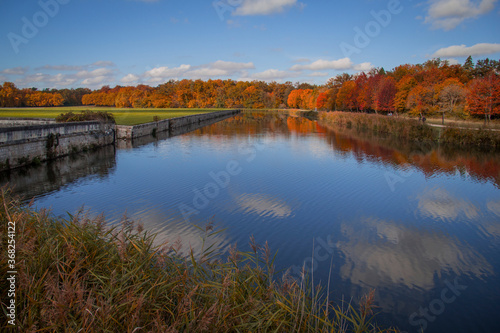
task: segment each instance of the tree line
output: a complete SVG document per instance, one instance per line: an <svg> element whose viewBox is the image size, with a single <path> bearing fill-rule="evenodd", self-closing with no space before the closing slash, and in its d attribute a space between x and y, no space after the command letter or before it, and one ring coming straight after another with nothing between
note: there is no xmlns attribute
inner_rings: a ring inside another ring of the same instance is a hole
<svg viewBox="0 0 500 333"><path fill-rule="evenodd" d="M478 60L475 64L470 56L463 65L450 63L439 59L433 59L421 64L409 64L401 65L389 71L379 68L353 75L345 73L336 76L323 85L312 85L307 83L277 82L221 80L172 80L152 88L148 85L104 87L93 91L87 88L69 89L47 89L40 91L35 88L19 89L11 82L5 82L0 88L0 107L42 106L73 106L82 105L111 106L125 108L244 108L260 109L291 108L387 113L407 113L414 115L448 114L467 119L468 115L483 115L487 118L500 114L500 61L487 59Z"/></svg>

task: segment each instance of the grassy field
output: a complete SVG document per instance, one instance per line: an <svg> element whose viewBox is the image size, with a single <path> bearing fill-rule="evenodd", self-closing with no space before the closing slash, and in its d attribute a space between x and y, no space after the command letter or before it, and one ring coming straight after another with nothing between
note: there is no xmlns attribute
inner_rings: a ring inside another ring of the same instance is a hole
<svg viewBox="0 0 500 333"><path fill-rule="evenodd" d="M98 111L106 111L112 113L118 125L135 125L154 121L152 117L157 116L161 119L166 119L196 114L213 112L223 110L225 109L181 109L177 108L167 109L143 109L125 108L103 107L93 107L84 106L80 107L60 107L38 108L0 108L0 117L15 117L38 118L56 118L59 114L72 111L72 112L76 113L87 110Z"/></svg>

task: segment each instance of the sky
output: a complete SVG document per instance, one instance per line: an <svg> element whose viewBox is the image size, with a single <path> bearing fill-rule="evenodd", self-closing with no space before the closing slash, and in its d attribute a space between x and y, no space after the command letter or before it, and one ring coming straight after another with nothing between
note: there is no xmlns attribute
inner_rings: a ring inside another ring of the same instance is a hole
<svg viewBox="0 0 500 333"><path fill-rule="evenodd" d="M388 70L405 63L418 64L437 57L462 65L469 54L475 59L500 59L500 6L497 0L337 0L122 0L0 0L0 82L13 81L18 87L59 88L87 87L95 90L103 86L148 84L155 86L173 79L219 79L305 82L315 84L324 84L332 77L345 72L352 74L378 66Z"/></svg>

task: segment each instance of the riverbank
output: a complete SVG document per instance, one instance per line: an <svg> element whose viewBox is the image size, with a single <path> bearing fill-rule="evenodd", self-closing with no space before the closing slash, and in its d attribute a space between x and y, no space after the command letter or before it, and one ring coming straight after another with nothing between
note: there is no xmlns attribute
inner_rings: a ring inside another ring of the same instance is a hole
<svg viewBox="0 0 500 333"><path fill-rule="evenodd" d="M411 119L400 117L391 117L373 114L356 113L342 112L336 111L334 112L319 112L318 121L327 126L333 126L360 131L371 131L385 136L389 135L402 140L407 140L417 142L433 142L461 146L473 146L488 149L500 149L500 131L482 128L471 128L471 129L448 126L442 128L430 126L415 119Z"/></svg>
<svg viewBox="0 0 500 333"><path fill-rule="evenodd" d="M361 332L383 331L373 327L373 294L363 298L358 306L326 306L318 289L310 290L306 282L275 278L273 259L268 247L252 243L253 252L247 253L232 251L227 260L214 248L206 247L200 257L184 258L176 254L182 244L165 244L161 248L153 245L154 236L124 217L120 227L108 228L102 216L93 219L82 213L64 219L55 217L45 210L36 211L9 196L9 191L4 188L0 199L1 237L7 240L8 226L16 226L12 237L15 241L16 299L16 328L21 331L33 330L70 331L93 331L97 326L101 331L130 332L166 332L183 331L202 332L255 331L338 332L344 327ZM2 242L1 265L7 267L7 242ZM219 233L209 225L203 229L206 239ZM7 313L6 304L11 304L6 292L2 296L2 312ZM5 291L9 282L4 279L0 284ZM5 320L2 328L10 327Z"/></svg>

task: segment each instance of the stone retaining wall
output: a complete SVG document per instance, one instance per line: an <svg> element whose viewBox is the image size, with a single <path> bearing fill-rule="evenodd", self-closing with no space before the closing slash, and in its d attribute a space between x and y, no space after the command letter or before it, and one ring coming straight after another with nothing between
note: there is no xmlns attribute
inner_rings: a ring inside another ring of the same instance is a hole
<svg viewBox="0 0 500 333"><path fill-rule="evenodd" d="M0 124L0 171L30 164L37 164L43 161L103 146L114 144L116 139L127 139L131 140L141 137L154 136L158 133L166 134L166 138L177 133L183 133L185 129L200 127L209 122L223 119L239 113L241 110L228 110L168 119L150 123L133 126L124 126L95 121L60 123L56 123L50 119L2 118ZM7 123L9 127L2 127Z"/></svg>
<svg viewBox="0 0 500 333"><path fill-rule="evenodd" d="M240 110L223 110L225 111L212 112L168 119L132 126L116 126L116 139L133 139L145 136L147 136L166 131L171 131L175 129L187 126L194 124L198 124L206 121L225 117L237 114L241 112Z"/></svg>
<svg viewBox="0 0 500 333"><path fill-rule="evenodd" d="M114 124L94 121L86 122L58 123L54 124L0 128L0 170L9 169L30 164L36 164L46 160L51 159L86 150L112 144L114 143Z"/></svg>

